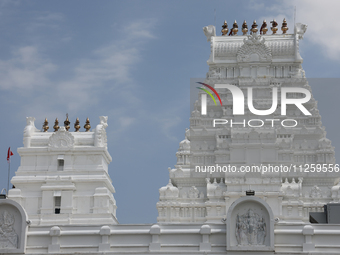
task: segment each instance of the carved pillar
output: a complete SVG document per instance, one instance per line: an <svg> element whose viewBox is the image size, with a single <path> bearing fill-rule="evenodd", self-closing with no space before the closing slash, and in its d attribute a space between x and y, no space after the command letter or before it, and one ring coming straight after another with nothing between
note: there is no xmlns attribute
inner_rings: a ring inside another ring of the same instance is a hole
<svg viewBox="0 0 340 255"><path fill-rule="evenodd" d="M226 212L228 211L229 205L229 201L230 197L226 196L225 198Z"/></svg>
<svg viewBox="0 0 340 255"><path fill-rule="evenodd" d="M178 207L176 207L175 210L176 210L176 214L175 217L178 218L179 218L179 212L180 208Z"/></svg>
<svg viewBox="0 0 340 255"><path fill-rule="evenodd" d="M283 213L282 212L282 203L283 197L279 196L278 198L279 208L279 214L281 217Z"/></svg>
<svg viewBox="0 0 340 255"><path fill-rule="evenodd" d="M158 217L161 217L161 213L162 209L161 207L157 207L158 213Z"/></svg>
<svg viewBox="0 0 340 255"><path fill-rule="evenodd" d="M304 207L306 208L302 208L304 209L304 216L306 219L309 215L308 214L308 208Z"/></svg>
<svg viewBox="0 0 340 255"><path fill-rule="evenodd" d="M266 76L270 76L270 66L266 66Z"/></svg>
<svg viewBox="0 0 340 255"><path fill-rule="evenodd" d="M293 215L292 214L292 209L293 207L292 206L289 206L287 207L288 215L289 216Z"/></svg>
<svg viewBox="0 0 340 255"><path fill-rule="evenodd" d="M211 208L212 207L208 206L206 208L207 216L210 216Z"/></svg>
<svg viewBox="0 0 340 255"><path fill-rule="evenodd" d="M217 206L216 208L217 212L217 216L220 216L221 214L221 206Z"/></svg>

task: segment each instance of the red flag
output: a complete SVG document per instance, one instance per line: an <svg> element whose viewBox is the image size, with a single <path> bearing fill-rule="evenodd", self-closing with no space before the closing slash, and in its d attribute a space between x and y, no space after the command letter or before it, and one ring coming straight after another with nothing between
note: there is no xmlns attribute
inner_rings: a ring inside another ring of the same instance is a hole
<svg viewBox="0 0 340 255"><path fill-rule="evenodd" d="M10 161L10 157L13 156L13 152L11 150L9 146L7 157L7 161L9 162Z"/></svg>

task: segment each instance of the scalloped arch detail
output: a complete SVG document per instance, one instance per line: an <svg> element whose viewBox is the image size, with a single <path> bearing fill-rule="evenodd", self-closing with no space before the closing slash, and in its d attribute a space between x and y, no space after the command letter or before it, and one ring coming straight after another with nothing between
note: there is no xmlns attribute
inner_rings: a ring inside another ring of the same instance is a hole
<svg viewBox="0 0 340 255"><path fill-rule="evenodd" d="M244 43L238 51L237 54L237 61L240 62L250 62L255 61L268 62L272 60L272 56L271 49L267 46L265 44L265 40L263 37L262 39L260 35L253 34L255 35L248 35L243 41ZM254 60L254 54L258 55L258 58Z"/></svg>

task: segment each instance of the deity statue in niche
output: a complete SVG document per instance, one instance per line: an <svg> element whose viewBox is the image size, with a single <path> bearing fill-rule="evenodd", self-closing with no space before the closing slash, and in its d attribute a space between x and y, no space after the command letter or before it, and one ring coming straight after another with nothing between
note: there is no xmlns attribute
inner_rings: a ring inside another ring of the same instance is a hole
<svg viewBox="0 0 340 255"><path fill-rule="evenodd" d="M264 245L266 234L266 224L264 218L260 216L251 209L249 209L245 214L241 215L237 214L236 221L236 229L235 234L238 245Z"/></svg>
<svg viewBox="0 0 340 255"><path fill-rule="evenodd" d="M258 228L257 239L257 244L263 245L265 240L266 234L266 223L265 223L263 218L262 217L258 223L257 230Z"/></svg>
<svg viewBox="0 0 340 255"><path fill-rule="evenodd" d="M237 215L236 230L236 238L239 245L246 245L248 244L248 240L247 233L248 233L247 226L243 219Z"/></svg>
<svg viewBox="0 0 340 255"><path fill-rule="evenodd" d="M3 248L10 249L16 249L18 246L18 237L16 233L15 234L14 225L15 219L13 215L8 212L7 210L2 210L4 211L0 211L0 249L5 249Z"/></svg>

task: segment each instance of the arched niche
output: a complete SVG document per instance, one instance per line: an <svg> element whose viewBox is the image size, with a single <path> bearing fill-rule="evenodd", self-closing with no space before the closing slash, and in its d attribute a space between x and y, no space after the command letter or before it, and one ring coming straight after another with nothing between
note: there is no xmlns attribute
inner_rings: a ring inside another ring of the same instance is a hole
<svg viewBox="0 0 340 255"><path fill-rule="evenodd" d="M25 253L26 248L27 230L27 224L28 220L27 215L21 205L14 201L9 199L0 199L0 246L0 254L17 253Z"/></svg>
<svg viewBox="0 0 340 255"><path fill-rule="evenodd" d="M227 215L227 250L242 251L274 251L274 223L273 212L267 203L263 200L257 197L251 196L246 196L238 199L230 206Z"/></svg>

